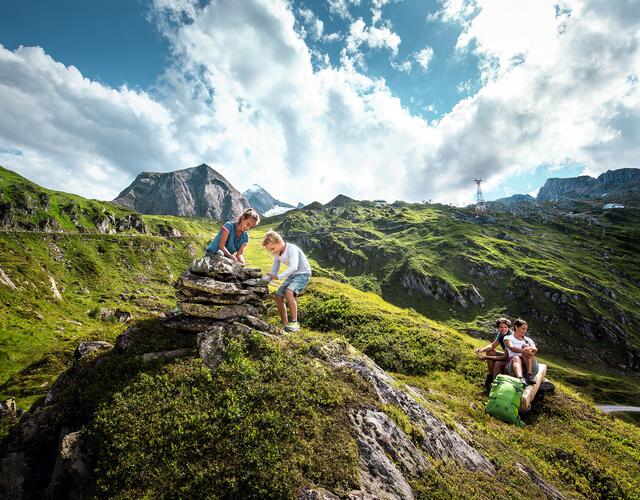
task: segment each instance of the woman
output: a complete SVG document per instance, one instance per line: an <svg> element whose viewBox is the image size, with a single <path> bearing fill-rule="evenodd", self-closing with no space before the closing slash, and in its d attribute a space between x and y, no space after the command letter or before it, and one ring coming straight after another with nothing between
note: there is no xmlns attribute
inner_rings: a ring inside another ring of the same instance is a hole
<svg viewBox="0 0 640 500"><path fill-rule="evenodd" d="M528 327L527 322L519 318L514 321L514 333L504 338L504 340L509 358L506 369L507 374L518 378L526 385L534 385L536 382L534 378L538 371L538 364L535 356L538 351L536 346L532 339L526 336Z"/></svg>
<svg viewBox="0 0 640 500"><path fill-rule="evenodd" d="M511 322L508 318L500 317L495 324L498 332L493 342L482 348L475 349L476 357L480 360L487 360L488 371L484 386L486 391L488 392L494 378L504 370L508 360L504 339L513 332L510 331ZM496 351L498 344L502 348L502 352Z"/></svg>

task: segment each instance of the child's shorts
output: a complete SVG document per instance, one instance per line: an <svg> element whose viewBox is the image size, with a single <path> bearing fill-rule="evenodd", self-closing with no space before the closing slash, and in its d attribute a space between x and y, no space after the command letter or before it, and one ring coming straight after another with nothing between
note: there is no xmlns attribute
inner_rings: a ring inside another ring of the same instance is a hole
<svg viewBox="0 0 640 500"><path fill-rule="evenodd" d="M284 296L287 289L291 289L296 296L306 287L310 280L311 276L310 274L296 274L288 277L285 280L278 288L276 292L277 295Z"/></svg>

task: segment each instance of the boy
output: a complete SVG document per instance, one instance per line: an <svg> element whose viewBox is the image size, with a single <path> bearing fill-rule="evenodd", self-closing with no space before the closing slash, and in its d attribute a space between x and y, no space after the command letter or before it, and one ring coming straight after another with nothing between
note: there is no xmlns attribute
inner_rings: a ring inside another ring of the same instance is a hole
<svg viewBox="0 0 640 500"><path fill-rule="evenodd" d="M267 273L270 279L284 280L276 292L275 299L285 332L296 332L300 330L300 326L297 320L297 306L296 297L307 285L311 276L311 268L305 255L299 247L291 243L285 242L280 234L271 230L265 235L262 245L275 257L271 273ZM282 262L289 267L284 272L277 274ZM291 314L291 323L288 320L285 300L289 307Z"/></svg>

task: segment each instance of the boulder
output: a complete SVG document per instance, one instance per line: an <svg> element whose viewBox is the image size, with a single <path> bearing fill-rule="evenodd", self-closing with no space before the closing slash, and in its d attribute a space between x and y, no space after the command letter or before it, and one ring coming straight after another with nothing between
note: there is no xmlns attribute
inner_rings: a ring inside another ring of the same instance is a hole
<svg viewBox="0 0 640 500"><path fill-rule="evenodd" d="M88 354L92 352L112 349L113 345L107 342L101 341L88 341L86 342L81 342L76 349L74 353L74 359L80 359L84 357Z"/></svg>

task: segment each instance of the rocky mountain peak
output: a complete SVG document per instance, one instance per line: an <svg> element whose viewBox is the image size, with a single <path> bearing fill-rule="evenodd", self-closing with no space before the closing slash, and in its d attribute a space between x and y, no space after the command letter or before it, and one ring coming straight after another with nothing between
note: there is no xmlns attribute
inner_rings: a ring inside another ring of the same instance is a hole
<svg viewBox="0 0 640 500"><path fill-rule="evenodd" d="M121 192L113 202L145 214L177 215L182 216L209 217L219 220L229 220L234 219L250 206L245 197L222 175L206 163L194 167L166 173L144 172L138 175L131 185Z"/></svg>

